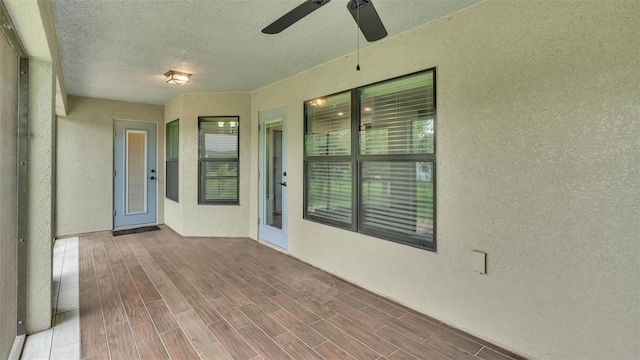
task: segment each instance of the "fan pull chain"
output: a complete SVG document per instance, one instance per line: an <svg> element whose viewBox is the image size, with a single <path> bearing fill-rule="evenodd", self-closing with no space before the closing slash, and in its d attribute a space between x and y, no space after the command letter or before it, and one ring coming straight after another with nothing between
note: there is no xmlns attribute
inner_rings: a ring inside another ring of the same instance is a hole
<svg viewBox="0 0 640 360"><path fill-rule="evenodd" d="M360 72L359 55L359 49L360 51L359 45L359 41L360 35L359 37L360 25L360 4L356 1L354 1L357 11L357 25L356 29L357 45L357 65L356 70Z"/></svg>

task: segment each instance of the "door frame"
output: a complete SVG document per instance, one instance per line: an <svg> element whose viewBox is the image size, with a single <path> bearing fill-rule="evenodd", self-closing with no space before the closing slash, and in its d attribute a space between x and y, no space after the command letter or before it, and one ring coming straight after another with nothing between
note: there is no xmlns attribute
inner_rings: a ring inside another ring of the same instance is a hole
<svg viewBox="0 0 640 360"><path fill-rule="evenodd" d="M282 229L278 229L265 224L266 220L265 207L265 180L267 175L265 167L265 159L266 151L265 136L266 124L281 119L282 123L282 171L287 172L287 136L286 117L287 108L286 104L281 106L259 112L258 120L259 124L258 135L259 139L258 154L258 167L259 171L258 188L258 239L261 239L286 250L287 248L287 228L288 224L287 187L283 187L282 196ZM287 176L283 176L284 183L286 181Z"/></svg>
<svg viewBox="0 0 640 360"><path fill-rule="evenodd" d="M137 120L114 118L112 123L113 127L112 158L112 170L115 172L116 158L116 122L128 122L144 124L151 124L155 126L155 145L152 149L148 149L150 153L155 153L155 162L152 164L155 171L155 183L156 181L155 191L147 195L155 197L155 206L154 219L152 222L148 222L130 225L115 226L115 210L116 203L115 199L116 193L116 177L114 172L112 179L112 215L112 230L123 230L146 226L154 225L158 225L159 203L159 198L158 194L159 186L159 171L158 167L160 154L158 153L160 133L159 129L160 127L157 122L149 121Z"/></svg>

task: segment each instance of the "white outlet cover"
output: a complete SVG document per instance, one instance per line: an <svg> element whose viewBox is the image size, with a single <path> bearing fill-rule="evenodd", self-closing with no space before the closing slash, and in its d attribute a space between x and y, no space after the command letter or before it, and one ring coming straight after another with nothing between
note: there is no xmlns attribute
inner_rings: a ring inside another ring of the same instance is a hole
<svg viewBox="0 0 640 360"><path fill-rule="evenodd" d="M486 253L485 253L478 251L472 251L472 270L481 274L486 274Z"/></svg>

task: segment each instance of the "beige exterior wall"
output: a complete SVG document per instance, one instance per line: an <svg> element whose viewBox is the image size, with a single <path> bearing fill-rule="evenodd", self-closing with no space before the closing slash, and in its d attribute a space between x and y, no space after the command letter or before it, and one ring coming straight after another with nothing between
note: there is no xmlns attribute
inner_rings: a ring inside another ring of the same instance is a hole
<svg viewBox="0 0 640 360"><path fill-rule="evenodd" d="M435 22L372 45L360 52L361 71L356 71L355 54L335 60L252 92L252 144L257 144L258 112L287 104L289 254L473 334L539 359L640 358L640 297L639 266L640 210L640 48L638 44L640 3L628 1L569 2L519 2L487 1ZM437 68L437 254L303 220L303 100L433 67ZM488 274L482 276L471 271L471 250L488 253ZM257 177L251 177L251 237L257 237ZM257 168L256 145L251 147L253 173Z"/></svg>
<svg viewBox="0 0 640 360"><path fill-rule="evenodd" d="M251 155L256 150L251 143L250 93L204 93L202 94L184 94L165 105L165 123L180 118L179 181L179 204L168 200L166 223L184 236L223 236L242 237L249 236L250 202ZM240 205L198 205L198 120L199 116L240 116Z"/></svg>
<svg viewBox="0 0 640 360"><path fill-rule="evenodd" d="M157 133L158 161L157 170L158 177L157 186L157 223L164 223L164 146L163 106L81 97L70 96L68 113L67 117L58 117L57 128L57 145L56 236L60 236L113 229L113 133L114 119L153 122L158 124Z"/></svg>
<svg viewBox="0 0 640 360"><path fill-rule="evenodd" d="M17 238L18 234L17 211L18 202L17 193L17 163L18 159L17 148L18 86L19 61L17 56L4 35L0 35L0 75L4 81L0 89L0 155L0 227L0 358L4 359L8 357L17 334L17 273L18 269L17 258Z"/></svg>
<svg viewBox="0 0 640 360"><path fill-rule="evenodd" d="M32 59L29 63L29 134L28 235L27 258L27 333L33 333L47 329L51 326L52 314L52 269L54 202L53 190L54 170L54 156L55 96L53 71L51 62Z"/></svg>

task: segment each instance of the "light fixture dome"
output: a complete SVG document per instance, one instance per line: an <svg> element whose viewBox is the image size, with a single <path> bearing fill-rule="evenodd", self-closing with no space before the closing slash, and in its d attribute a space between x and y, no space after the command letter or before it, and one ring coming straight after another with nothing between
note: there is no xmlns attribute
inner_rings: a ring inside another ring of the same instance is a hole
<svg viewBox="0 0 640 360"><path fill-rule="evenodd" d="M322 106L326 104L326 99L322 98L318 98L316 99L311 100L307 103L310 105L316 107Z"/></svg>
<svg viewBox="0 0 640 360"><path fill-rule="evenodd" d="M166 78L166 82L168 83L172 83L178 85L184 85L189 83L190 81L190 77L193 75L188 73L175 71L173 70L169 70L168 72L164 74Z"/></svg>

